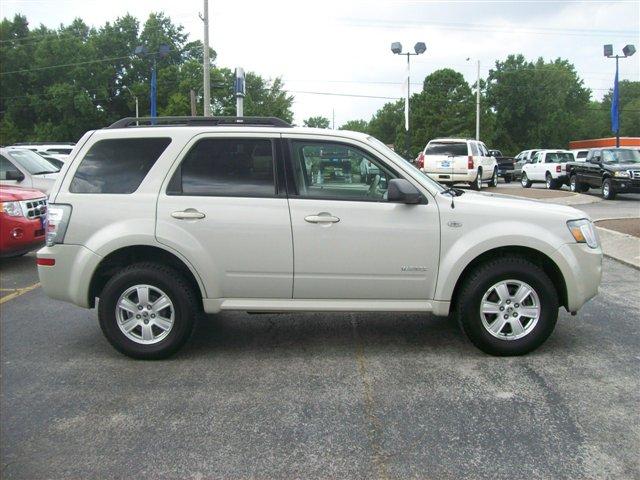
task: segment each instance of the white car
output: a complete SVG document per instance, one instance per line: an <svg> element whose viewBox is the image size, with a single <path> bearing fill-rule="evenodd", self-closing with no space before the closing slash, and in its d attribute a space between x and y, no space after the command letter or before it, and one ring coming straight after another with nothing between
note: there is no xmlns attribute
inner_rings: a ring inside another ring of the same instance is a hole
<svg viewBox="0 0 640 480"><path fill-rule="evenodd" d="M498 169L496 159L489 154L487 149L483 142L466 139L450 139L443 138L431 140L417 159L418 167L431 178L442 184L451 185L457 183L466 183L476 190L481 190L483 181L488 181L489 186L496 187L498 179Z"/></svg>
<svg viewBox="0 0 640 480"><path fill-rule="evenodd" d="M0 148L0 185L10 185L39 190L48 195L51 190L58 175L59 168L36 153L28 149L10 148Z"/></svg>
<svg viewBox="0 0 640 480"><path fill-rule="evenodd" d="M486 352L498 355L520 355L539 347L553 331L560 305L573 313L597 293L601 272L602 251L592 223L584 213L569 207L442 187L373 137L361 133L338 130L295 128L275 118L171 117L165 121L160 116L152 126L147 119L124 119L107 128L86 133L78 144L76 153L63 168L50 197L50 226L46 246L37 253L38 274L46 295L87 308L98 306L98 320L107 339L119 351L136 358L163 358L178 350L189 338L198 314L234 310L254 312L345 311L422 312L455 317L473 343ZM325 176L320 182L311 170L319 168L328 151L337 158L366 158L380 170L368 183L358 175Z"/></svg>
<svg viewBox="0 0 640 480"><path fill-rule="evenodd" d="M575 161L580 162L582 162L586 160L587 155L589 151L588 147L587 149L574 149L570 150L571 152L574 156Z"/></svg>
<svg viewBox="0 0 640 480"><path fill-rule="evenodd" d="M59 142L45 143L39 142L41 143L17 143L10 146L11 147L26 149L31 150L43 155L53 155L61 159L68 157L71 153L75 144L66 142Z"/></svg>
<svg viewBox="0 0 640 480"><path fill-rule="evenodd" d="M527 188L531 187L532 183L545 182L547 189L558 189L564 184L568 184L569 179L566 164L574 161L574 157L571 151L565 150L539 150L533 157L530 163L526 163L522 168L521 183L522 187Z"/></svg>

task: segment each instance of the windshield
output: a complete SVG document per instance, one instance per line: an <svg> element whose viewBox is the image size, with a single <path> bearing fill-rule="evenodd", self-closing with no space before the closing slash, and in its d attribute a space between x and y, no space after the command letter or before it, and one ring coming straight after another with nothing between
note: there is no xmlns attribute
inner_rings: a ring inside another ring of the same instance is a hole
<svg viewBox="0 0 640 480"><path fill-rule="evenodd" d="M422 179L423 179L435 188L440 192L445 190L445 188L437 182L430 178L411 163L402 157L383 143L374 137L370 136L366 138L377 150L389 157L402 162L402 165L406 166Z"/></svg>
<svg viewBox="0 0 640 480"><path fill-rule="evenodd" d="M6 152L26 170L32 175L55 173L59 171L59 169L44 158L31 150L23 149L9 150Z"/></svg>
<svg viewBox="0 0 640 480"><path fill-rule="evenodd" d="M640 163L640 153L638 150L626 149L612 149L608 150L602 150L602 158L604 163L613 164L618 163L622 164L629 163Z"/></svg>
<svg viewBox="0 0 640 480"><path fill-rule="evenodd" d="M430 142L426 148L425 155L435 155L458 156L467 156L468 154L467 146L466 142L460 142L456 143L450 142Z"/></svg>
<svg viewBox="0 0 640 480"><path fill-rule="evenodd" d="M548 152L546 155L546 162L557 163L561 163L570 162L574 161L574 157L572 153L568 152Z"/></svg>

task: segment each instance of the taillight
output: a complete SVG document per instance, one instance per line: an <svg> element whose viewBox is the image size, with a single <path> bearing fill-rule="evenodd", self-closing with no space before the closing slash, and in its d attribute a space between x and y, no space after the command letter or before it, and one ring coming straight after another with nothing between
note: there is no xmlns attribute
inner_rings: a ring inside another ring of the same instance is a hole
<svg viewBox="0 0 640 480"><path fill-rule="evenodd" d="M468 156L468 161L467 168L470 170L474 169L474 163L473 156Z"/></svg>
<svg viewBox="0 0 640 480"><path fill-rule="evenodd" d="M556 172L559 173L561 172L562 168L562 166L561 165L557 165L556 168Z"/></svg>
<svg viewBox="0 0 640 480"><path fill-rule="evenodd" d="M54 245L63 243L66 232L72 211L72 207L70 205L58 204L50 204L48 212L48 228L46 234L46 245L50 247Z"/></svg>
<svg viewBox="0 0 640 480"><path fill-rule="evenodd" d="M424 168L424 152L420 152L416 164L417 162L417 167L421 169Z"/></svg>
<svg viewBox="0 0 640 480"><path fill-rule="evenodd" d="M51 258L37 258L37 262L36 260L37 265L44 266L54 266L55 264L55 259Z"/></svg>

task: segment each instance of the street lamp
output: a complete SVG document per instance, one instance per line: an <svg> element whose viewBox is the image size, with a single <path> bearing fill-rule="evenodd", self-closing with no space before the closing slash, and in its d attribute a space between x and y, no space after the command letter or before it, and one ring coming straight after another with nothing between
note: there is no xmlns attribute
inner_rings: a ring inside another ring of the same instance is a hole
<svg viewBox="0 0 640 480"><path fill-rule="evenodd" d="M400 42L393 42L391 45L391 52L398 55L407 55L407 96L405 104L405 128L406 132L405 139L405 153L409 159L410 142L409 119L409 115L410 109L409 105L410 97L410 56L423 54L426 50L426 44L423 42L417 42L414 47L414 53L409 52L403 53L402 50L402 46Z"/></svg>
<svg viewBox="0 0 640 480"><path fill-rule="evenodd" d="M170 47L165 44L161 44L159 47L157 52L151 52L144 46L139 46L135 48L134 53L141 58L146 56L150 56L153 58L151 79L150 100L150 111L151 123L155 125L155 119L157 116L157 58L163 58L169 55Z"/></svg>
<svg viewBox="0 0 640 480"><path fill-rule="evenodd" d="M477 88L476 95L476 140L480 141L480 61L481 60L477 59L477 81L476 86ZM468 57L465 59L468 61L472 58Z"/></svg>
<svg viewBox="0 0 640 480"><path fill-rule="evenodd" d="M622 49L623 55L613 55L613 45L607 43L604 47L604 56L608 58L615 58L616 62L616 70L613 95L611 107L611 119L612 129L616 134L616 147L619 148L620 144L620 121L619 98L618 76L619 62L619 58L626 58L632 56L636 51L635 45L628 44Z"/></svg>

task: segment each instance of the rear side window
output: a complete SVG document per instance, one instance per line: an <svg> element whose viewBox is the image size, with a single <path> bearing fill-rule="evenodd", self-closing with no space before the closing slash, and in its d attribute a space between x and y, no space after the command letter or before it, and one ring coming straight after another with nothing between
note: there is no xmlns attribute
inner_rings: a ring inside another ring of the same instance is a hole
<svg viewBox="0 0 640 480"><path fill-rule="evenodd" d="M70 186L70 193L130 194L136 191L149 171L166 148L171 142L170 138L135 138L102 140L95 143L89 150L78 167Z"/></svg>
<svg viewBox="0 0 640 480"><path fill-rule="evenodd" d="M459 156L468 156L467 146L466 142L455 143L451 142L432 142L428 144L425 153L427 155L436 155Z"/></svg>
<svg viewBox="0 0 640 480"><path fill-rule="evenodd" d="M469 142L470 148L471 146L471 151L473 156L477 156L479 155L479 151L476 143L474 142Z"/></svg>
<svg viewBox="0 0 640 480"><path fill-rule="evenodd" d="M228 138L226 139L202 139L192 147L170 181L167 191L169 195L210 196L263 197L272 197L276 196L273 147L271 139L254 139Z"/></svg>
<svg viewBox="0 0 640 480"><path fill-rule="evenodd" d="M581 151L577 153L576 158L586 158L587 154L587 151Z"/></svg>

